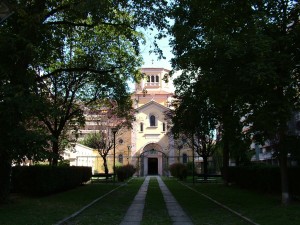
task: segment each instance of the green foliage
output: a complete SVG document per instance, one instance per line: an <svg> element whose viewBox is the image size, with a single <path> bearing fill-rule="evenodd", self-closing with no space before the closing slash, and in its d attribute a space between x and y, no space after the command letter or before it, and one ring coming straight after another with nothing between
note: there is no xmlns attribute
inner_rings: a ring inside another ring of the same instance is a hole
<svg viewBox="0 0 300 225"><path fill-rule="evenodd" d="M96 144L103 139L101 138L103 138L101 133L90 133L86 135L83 140L80 141L80 145L81 144L93 149L97 149L98 145Z"/></svg>
<svg viewBox="0 0 300 225"><path fill-rule="evenodd" d="M172 176L173 176L181 180L185 180L188 174L188 171L187 166L181 163L175 163L171 165L170 165L169 169Z"/></svg>
<svg viewBox="0 0 300 225"><path fill-rule="evenodd" d="M133 176L133 175L136 171L136 170L133 165L129 165L131 164L127 165L116 167L116 172L118 180L118 181L122 182L128 179Z"/></svg>
<svg viewBox="0 0 300 225"><path fill-rule="evenodd" d="M13 155L13 159L26 156L25 146L21 146L24 151L16 153L17 142L21 144L21 137L25 137L28 131L33 133L36 127L42 127L43 132L36 132L35 136L46 134L45 129L51 138L47 137L51 142L55 165L59 157L59 152L63 149L62 140L75 141L65 132L71 129L76 133L79 126L83 124L82 107L97 99L109 97L116 100L123 111L127 111L129 104L129 97L127 81L140 79L141 75L138 69L141 65L141 59L139 55L139 41L143 39L143 35L136 30L137 26L145 27L158 25L160 29L164 28L167 3L166 1L150 1L145 4L139 0L127 2L123 1L104 1L100 3L94 0L80 3L71 1L58 2L47 0L45 1L33 1L29 4L25 1L9 1L9 9L15 13L0 26L0 47L1 51L0 62L0 105L1 125L13 133L8 135L1 135L0 144L6 149L11 148L8 152ZM38 126L29 127L37 121Z"/></svg>
<svg viewBox="0 0 300 225"><path fill-rule="evenodd" d="M95 0L78 2L70 0L62 1L14 1L9 1L9 7L14 13L0 25L0 127L0 164L10 164L12 160L20 160L26 157L34 160L49 159L51 164L57 165L61 152L67 143L76 141L79 127L84 124L83 108L97 99L109 98L114 100L118 103L120 113L126 114L131 107L127 81L140 79L141 75L138 69L142 64L139 52L139 43L144 40L137 27L157 26L160 31L166 26L167 1L149 1L145 2L140 0L128 1L100 1ZM50 156L45 150L49 143ZM1 190L4 182L0 182ZM73 130L72 136L68 131Z"/></svg>
<svg viewBox="0 0 300 225"><path fill-rule="evenodd" d="M35 195L47 195L49 194L67 190L75 187L81 185L81 184L90 180L92 174L91 167L66 167L38 166L24 166L20 167L18 166L12 168L12 185L13 191Z"/></svg>
<svg viewBox="0 0 300 225"><path fill-rule="evenodd" d="M58 166L70 166L70 160L61 160L58 162Z"/></svg>
<svg viewBox="0 0 300 225"><path fill-rule="evenodd" d="M293 112L299 109L299 62L300 54L299 49L300 45L299 36L300 26L299 19L300 13L298 1L291 0L281 1L272 0L262 1L219 1L215 0L211 1L200 0L183 1L175 0L173 4L173 9L171 13L175 21L169 32L175 37L171 43L175 57L172 61L174 69L183 71L176 84L177 93L187 92L192 87L191 82L200 83L216 110L220 123L220 130L222 134L224 179L227 180L227 171L230 152L239 162L245 155L243 144L248 143L241 136L242 125L240 119L245 116L244 125L251 126L251 132L261 132L265 138L272 141L274 150L278 153L281 164L281 169L283 193L288 193L286 174L286 150L280 142L285 140L288 129L287 124Z"/></svg>

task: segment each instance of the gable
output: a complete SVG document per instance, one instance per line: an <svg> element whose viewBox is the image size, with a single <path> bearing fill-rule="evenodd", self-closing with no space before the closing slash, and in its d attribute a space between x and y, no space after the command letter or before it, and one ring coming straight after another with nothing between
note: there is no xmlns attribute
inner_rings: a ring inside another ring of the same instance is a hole
<svg viewBox="0 0 300 225"><path fill-rule="evenodd" d="M136 110L138 113L141 112L146 111L150 109L156 109L156 110L164 112L164 111L168 111L170 109L154 101L151 101L137 108Z"/></svg>

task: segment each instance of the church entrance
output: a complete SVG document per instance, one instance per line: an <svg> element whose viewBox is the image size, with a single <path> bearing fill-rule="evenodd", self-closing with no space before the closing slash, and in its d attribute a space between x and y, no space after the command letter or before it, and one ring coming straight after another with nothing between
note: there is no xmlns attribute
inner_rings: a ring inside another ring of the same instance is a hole
<svg viewBox="0 0 300 225"><path fill-rule="evenodd" d="M148 174L151 175L157 175L158 173L158 158L148 158Z"/></svg>
<svg viewBox="0 0 300 225"><path fill-rule="evenodd" d="M140 176L151 175L159 175L164 176L162 175L167 175L168 171L167 172L168 166L168 158L166 154L162 151L162 147L159 145L155 143L150 143L144 147L143 151L138 158L138 162L139 174Z"/></svg>

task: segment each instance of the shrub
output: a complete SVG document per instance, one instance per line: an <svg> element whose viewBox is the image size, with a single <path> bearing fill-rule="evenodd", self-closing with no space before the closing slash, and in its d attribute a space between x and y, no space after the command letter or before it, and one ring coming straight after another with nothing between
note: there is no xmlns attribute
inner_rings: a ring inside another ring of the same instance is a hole
<svg viewBox="0 0 300 225"><path fill-rule="evenodd" d="M128 165L121 166L116 168L116 172L118 179L118 181L122 182L126 180L131 177L132 177L136 170L133 165L128 164Z"/></svg>
<svg viewBox="0 0 300 225"><path fill-rule="evenodd" d="M61 160L58 162L58 166L70 166L70 160Z"/></svg>
<svg viewBox="0 0 300 225"><path fill-rule="evenodd" d="M171 175L181 180L185 180L187 176L188 171L187 166L181 163L175 163L171 165L170 165L169 169L171 173Z"/></svg>
<svg viewBox="0 0 300 225"><path fill-rule="evenodd" d="M81 184L90 180L92 174L91 167L65 167L37 166L19 166L12 168L12 185L13 191L18 192L31 194L36 195L44 195L66 190L73 188Z"/></svg>

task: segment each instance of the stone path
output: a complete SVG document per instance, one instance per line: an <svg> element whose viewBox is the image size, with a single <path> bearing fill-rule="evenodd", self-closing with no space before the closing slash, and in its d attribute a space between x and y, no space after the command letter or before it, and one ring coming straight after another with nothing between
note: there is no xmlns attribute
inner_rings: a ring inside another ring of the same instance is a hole
<svg viewBox="0 0 300 225"><path fill-rule="evenodd" d="M147 193L150 178L151 177L147 176L143 184L135 197L124 218L120 225L139 225L142 221L146 195ZM192 221L191 220L185 213L167 187L159 176L155 176L158 181L160 189L161 189L166 205L168 212L170 217L173 222L173 225L193 225Z"/></svg>
<svg viewBox="0 0 300 225"><path fill-rule="evenodd" d="M145 200L148 188L150 177L148 177L150 176L146 177L144 182L140 188L131 205L128 209L127 212L120 225L139 225L142 220L144 207L145 203Z"/></svg>
<svg viewBox="0 0 300 225"><path fill-rule="evenodd" d="M157 176L157 179L164 198L169 215L170 216L172 221L173 221L173 225L193 225L192 221L191 220L186 214L183 210L182 208L171 193L167 187L162 180L161 177Z"/></svg>

